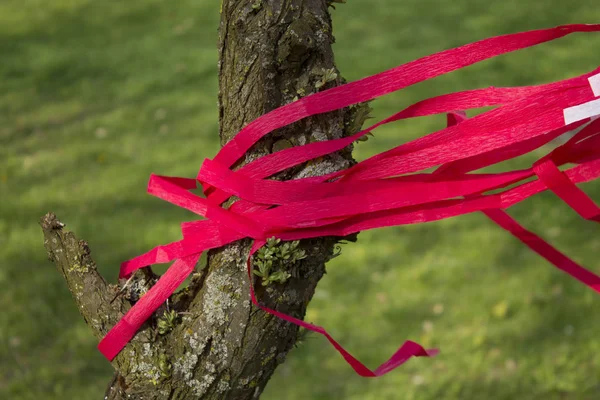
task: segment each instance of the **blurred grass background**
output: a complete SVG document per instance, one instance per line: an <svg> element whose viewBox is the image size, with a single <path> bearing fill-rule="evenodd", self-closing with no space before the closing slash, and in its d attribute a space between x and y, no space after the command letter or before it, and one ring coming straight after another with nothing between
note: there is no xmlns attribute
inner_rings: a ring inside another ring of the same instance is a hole
<svg viewBox="0 0 600 400"><path fill-rule="evenodd" d="M144 194L150 172L193 177L203 158L217 152L217 33L219 6L217 0L139 0L134 2L77 0L1 0L0 11L0 399L100 399L111 373L54 266L46 260L37 219L51 209L89 245L104 276L114 282L120 261L179 237L179 221L193 219L189 213ZM442 349L437 359L416 359L382 379L359 379L322 337L310 337L281 365L264 394L264 399L600 399L600 336L594 311L600 300L592 291L559 272L479 214L429 224L385 229L361 234L358 243L344 246L342 256L332 261L309 309L307 320L325 325L338 340L372 367L387 359L406 338ZM595 2L517 1L350 0L333 11L336 60L348 81L375 73L428 54L494 35L563 24L600 22L600 10ZM445 92L487 86L534 84L562 79L594 69L600 61L600 34L579 34L548 44L495 59L402 91L373 103L378 119L418 100ZM600 272L600 238L597 226L584 221L551 194L542 194L510 210L512 215L595 272ZM356 147L358 159L443 127L443 117L402 122L379 129L371 140ZM596 199L600 199L600 185L592 183L582 187ZM516 162L510 167L529 165L539 153Z"/></svg>

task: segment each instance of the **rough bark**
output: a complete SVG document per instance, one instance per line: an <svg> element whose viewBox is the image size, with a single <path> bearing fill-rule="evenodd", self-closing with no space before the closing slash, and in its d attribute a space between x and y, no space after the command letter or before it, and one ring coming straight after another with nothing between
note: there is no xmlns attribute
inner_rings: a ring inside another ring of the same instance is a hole
<svg viewBox="0 0 600 400"><path fill-rule="evenodd" d="M298 328L253 306L249 299L249 283L245 270L250 241L244 240L209 253L208 265L195 273L190 287L170 297L170 309L184 313L172 331L164 335L157 334L157 321L165 312L165 307L159 310L112 363L116 372L106 391L106 399L257 399L278 365L282 362L296 341ZM331 45L333 41L328 0L222 0L219 35L219 106L220 136L223 144L232 138L245 124L277 107L342 82L335 68ZM42 220L46 250L64 276L83 316L98 338L102 337L156 279L150 270L138 271L126 290L107 284L97 273L86 244L65 231L54 215L48 214ZM264 288L256 284L258 300L270 307L302 319L319 280L325 272L325 263L332 257L334 245L339 238L321 238L300 242L308 257L292 266L292 278L283 284L273 283ZM283 148L314 141L338 138L355 132L366 115L357 108L349 108L307 119L273 133L260 141L238 165ZM324 174L347 167L353 162L349 148L341 152L281 173L275 179L287 179Z"/></svg>

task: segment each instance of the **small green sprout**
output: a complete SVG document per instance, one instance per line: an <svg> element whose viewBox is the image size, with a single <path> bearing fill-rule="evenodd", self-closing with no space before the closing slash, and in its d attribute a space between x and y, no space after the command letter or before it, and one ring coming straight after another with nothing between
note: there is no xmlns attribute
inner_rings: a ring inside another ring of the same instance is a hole
<svg viewBox="0 0 600 400"><path fill-rule="evenodd" d="M170 310L165 312L158 320L157 324L158 326L158 331L160 335L164 335L170 332L175 326L179 318L179 314L174 310Z"/></svg>
<svg viewBox="0 0 600 400"><path fill-rule="evenodd" d="M373 110L368 102L366 103L362 103L351 107L353 112L352 119L348 124L348 131L353 134L359 132L366 120L374 118L371 114ZM367 133L359 138L356 142L364 142L368 140L370 136L374 136L371 132L367 132Z"/></svg>
<svg viewBox="0 0 600 400"><path fill-rule="evenodd" d="M311 333L311 331L305 328L301 327L300 327L297 332L296 336L296 340L293 346L297 348L304 344L309 337Z"/></svg>
<svg viewBox="0 0 600 400"><path fill-rule="evenodd" d="M333 8L334 9L335 9L335 5L334 7L333 3L338 3L345 4L346 2L346 0L328 0L328 6Z"/></svg>
<svg viewBox="0 0 600 400"><path fill-rule="evenodd" d="M319 89L323 87L329 82L334 81L337 77L338 76L335 70L335 68L330 68L332 69L323 69L323 72L320 80L315 83L315 89Z"/></svg>
<svg viewBox="0 0 600 400"><path fill-rule="evenodd" d="M342 251L342 250L341 246L337 245L336 245L332 254L329 258L329 260L330 260L337 257L341 255Z"/></svg>
<svg viewBox="0 0 600 400"><path fill-rule="evenodd" d="M298 248L299 241L286 242L282 243L280 239L274 237L267 239L267 244L259 249L253 258L253 263L254 267L253 272L257 276L262 278L262 285L266 286L272 283L285 283L292 275L283 269L284 268L292 265L298 261L306 258L306 254L304 250ZM273 272L274 266L280 267Z"/></svg>
<svg viewBox="0 0 600 400"><path fill-rule="evenodd" d="M366 134L362 136L358 139L357 138L356 142L365 142L369 140L369 137L374 137L374 136L371 132L367 132Z"/></svg>
<svg viewBox="0 0 600 400"><path fill-rule="evenodd" d="M252 5L252 9L256 11L260 10L262 7L262 0L255 0L253 4Z"/></svg>
<svg viewBox="0 0 600 400"><path fill-rule="evenodd" d="M161 353L159 357L159 370L161 374L161 377L165 378L169 378L171 376L172 370L172 365L169 361L166 355L167 354Z"/></svg>
<svg viewBox="0 0 600 400"><path fill-rule="evenodd" d="M299 88L298 90L297 88L296 95L292 100L293 101L297 101L299 98L304 97L306 96L306 92L304 88Z"/></svg>

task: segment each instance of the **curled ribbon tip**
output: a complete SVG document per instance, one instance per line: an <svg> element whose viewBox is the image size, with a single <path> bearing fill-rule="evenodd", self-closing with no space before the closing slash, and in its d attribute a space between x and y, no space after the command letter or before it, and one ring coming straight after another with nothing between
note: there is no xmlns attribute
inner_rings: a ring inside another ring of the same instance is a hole
<svg viewBox="0 0 600 400"><path fill-rule="evenodd" d="M479 211L558 268L596 291L600 291L600 278L555 249L541 238L520 225L504 210L542 191L549 190L585 219L600 223L600 208L576 184L597 179L600 174L600 119L593 120L600 83L600 68L580 76L543 85L501 88L493 87L444 94L415 103L353 136L288 148L259 158L232 172L231 166L266 134L304 118L364 102L487 59L556 39L572 33L600 31L600 24L576 24L495 37L437 53L372 76L311 95L269 112L244 127L212 160L206 158L195 179L151 175L148 187L149 193L206 219L181 224L183 239L153 249L122 264L119 276L123 278L148 265L173 262L167 271L109 332L99 344L100 351L110 360L117 356L149 317L177 288L193 270L202 252L246 238L254 239L246 264L252 302L266 312L324 336L354 370L362 377L378 377L390 372L413 357L431 357L438 354L438 349L426 349L412 341L406 341L389 359L374 370L369 369L340 345L325 329L261 305L255 296L250 258L272 235L286 241L328 236L345 236L360 231L388 226L429 222ZM278 172L340 150L380 126L404 119L438 114L446 114L447 126L443 129L376 155L349 168L329 175L281 182L267 179ZM536 150L563 134L580 128L573 137L526 169L496 173L472 173L477 170ZM464 111L483 107L493 108L470 119ZM240 198L226 210L221 205L232 196ZM203 197L191 192L202 185ZM568 169L558 169L565 164L576 164ZM437 166L433 173L420 172Z"/></svg>

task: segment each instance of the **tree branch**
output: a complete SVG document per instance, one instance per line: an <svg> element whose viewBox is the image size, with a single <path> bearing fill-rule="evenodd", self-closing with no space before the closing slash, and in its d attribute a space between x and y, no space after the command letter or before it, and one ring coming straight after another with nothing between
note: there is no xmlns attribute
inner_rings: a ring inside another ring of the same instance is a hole
<svg viewBox="0 0 600 400"><path fill-rule="evenodd" d="M102 338L118 320L119 315L129 307L120 297L111 303L119 289L115 285L108 285L98 272L95 263L91 257L87 242L78 239L75 234L64 230L65 225L57 219L55 214L49 213L39 220L44 236L44 244L50 261L53 261L65 279L66 283L76 302L79 310L86 322L92 329L97 338Z"/></svg>
<svg viewBox="0 0 600 400"><path fill-rule="evenodd" d="M40 219L40 223L44 236L44 244L50 261L54 262L58 270L62 274L84 320L92 329L95 336L100 340L119 320L132 305L125 296L119 296L120 290L117 285L109 285L99 273L93 260L87 242L78 239L73 232L65 231L65 224L59 221L54 213L49 213ZM121 353L113 360L112 365L117 371L109 387L111 395L106 398L117 399L125 398L126 389L130 384L140 381L145 386L149 385L147 376L131 374L132 369L136 368L141 363L159 363L147 350L150 343L154 341L155 336L151 329L144 327ZM123 376L130 376L130 382L127 383ZM142 272L138 272L134 277L146 275Z"/></svg>

